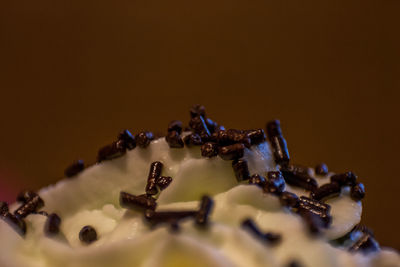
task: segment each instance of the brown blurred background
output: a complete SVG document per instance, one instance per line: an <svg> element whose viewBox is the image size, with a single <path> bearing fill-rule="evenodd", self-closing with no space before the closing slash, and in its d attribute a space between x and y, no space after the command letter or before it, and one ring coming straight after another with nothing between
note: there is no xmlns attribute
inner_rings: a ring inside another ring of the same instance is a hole
<svg viewBox="0 0 400 267"><path fill-rule="evenodd" d="M38 189L61 178L66 165L78 157L93 162L99 147L112 141L120 129L164 131L170 119L188 120L188 107L195 102L206 105L209 116L228 127L244 128L263 127L268 119L279 118L294 162L312 166L321 161L326 162L332 171L354 170L367 187L363 222L374 229L380 243L400 249L399 230L399 176L398 168L400 145L399 113L400 79L399 1L346 1L329 3L325 1L209 0L197 1L172 0L128 1L39 1L1 1L0 14L0 126L0 191L3 199L12 200L16 192L24 188Z"/></svg>

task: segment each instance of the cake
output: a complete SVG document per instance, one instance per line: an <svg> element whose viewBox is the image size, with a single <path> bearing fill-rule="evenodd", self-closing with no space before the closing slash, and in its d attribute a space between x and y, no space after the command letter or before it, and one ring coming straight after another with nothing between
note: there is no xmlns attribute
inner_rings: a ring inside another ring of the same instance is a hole
<svg viewBox="0 0 400 267"><path fill-rule="evenodd" d="M371 230L360 223L365 188L353 172L332 173L323 162L313 168L292 164L284 137L278 119L268 122L266 128L249 130L227 129L211 120L206 114L203 105L194 105L190 111L190 119L187 126L176 120L169 123L165 136L157 137L147 130L134 135L127 130L122 131L112 143L99 149L95 165L86 166L82 160L76 161L65 170L65 178L55 184L35 192L27 190L18 195L16 203L9 205L1 201L0 237L0 266L7 267L17 266L32 267L64 266L68 267L103 266L271 266L400 266L400 256L395 250L380 247Z"/></svg>

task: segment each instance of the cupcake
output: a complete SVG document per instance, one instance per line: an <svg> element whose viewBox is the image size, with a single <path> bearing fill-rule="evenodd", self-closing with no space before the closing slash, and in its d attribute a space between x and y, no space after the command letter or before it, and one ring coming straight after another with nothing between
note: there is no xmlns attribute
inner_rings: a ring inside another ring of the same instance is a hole
<svg viewBox="0 0 400 267"><path fill-rule="evenodd" d="M292 163L279 121L270 121L265 128L245 130L227 129L211 120L206 114L203 106L195 105L190 110L189 124L174 120L168 125L165 137L157 137L149 131L132 134L127 130L122 131L113 142L99 150L96 163L88 166L81 160L74 162L65 171L65 177L56 184L36 192L28 191L20 192L14 204L1 203L0 237L0 266L46 267L123 266L157 267L174 266L400 266L400 256L396 251L380 247L371 230L360 224L365 187L353 172L333 173L323 163L311 168Z"/></svg>

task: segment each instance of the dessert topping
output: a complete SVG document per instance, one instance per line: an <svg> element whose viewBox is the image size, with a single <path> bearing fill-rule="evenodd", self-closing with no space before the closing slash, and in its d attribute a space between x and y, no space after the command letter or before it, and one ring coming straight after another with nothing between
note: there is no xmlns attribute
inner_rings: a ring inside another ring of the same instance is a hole
<svg viewBox="0 0 400 267"><path fill-rule="evenodd" d="M197 225L201 225L203 226L207 224L209 215L210 214L214 204L213 200L208 196L202 196L200 207L195 217L195 221Z"/></svg>
<svg viewBox="0 0 400 267"><path fill-rule="evenodd" d="M46 221L44 230L46 234L50 236L58 234L60 230L61 219L57 214L53 213L51 214L49 214Z"/></svg>
<svg viewBox="0 0 400 267"><path fill-rule="evenodd" d="M82 243L89 244L90 244L97 240L97 235L96 231L92 226L88 225L82 228L79 233L79 239L80 239Z"/></svg>
<svg viewBox="0 0 400 267"><path fill-rule="evenodd" d="M307 190L312 191L314 191L318 186L316 180L309 175L303 172L303 170L299 171L297 167L296 167L292 165L280 169L283 175L285 182L291 185L300 187Z"/></svg>
<svg viewBox="0 0 400 267"><path fill-rule="evenodd" d="M172 178L168 176L162 176L156 179L156 185L161 189L159 190L163 190L172 182Z"/></svg>
<svg viewBox="0 0 400 267"><path fill-rule="evenodd" d="M40 196L36 194L35 196L34 196L25 203L23 204L14 212L15 216L21 219L24 218L30 214L37 211L44 206L44 202L40 197Z"/></svg>
<svg viewBox="0 0 400 267"><path fill-rule="evenodd" d="M145 194L136 196L128 193L126 192L120 192L120 199L119 197L120 206L126 208L137 211L142 212L146 210L155 210L157 204L155 199Z"/></svg>
<svg viewBox="0 0 400 267"><path fill-rule="evenodd" d="M156 181L161 175L161 173L163 165L161 162L157 161L151 164L148 177L147 184L145 190L148 195L154 195L158 193L158 190L156 186Z"/></svg>
<svg viewBox="0 0 400 267"><path fill-rule="evenodd" d="M244 150L245 146L241 143L236 143L236 144L220 147L219 146L218 153L218 154L222 159L227 160L232 160L237 159L243 157L244 153Z"/></svg>
<svg viewBox="0 0 400 267"><path fill-rule="evenodd" d="M215 143L211 142L207 142L201 146L201 153L203 157L208 157L210 158L218 155L218 145Z"/></svg>
<svg viewBox="0 0 400 267"><path fill-rule="evenodd" d="M124 141L120 140L114 142L109 145L102 147L98 152L97 161L100 162L104 161L105 160L110 160L123 156L126 152Z"/></svg>
<svg viewBox="0 0 400 267"><path fill-rule="evenodd" d="M342 186L348 185L352 186L353 185L356 183L357 177L353 172L344 172L346 173L332 175L330 178L331 182L336 182L340 184Z"/></svg>
<svg viewBox="0 0 400 267"><path fill-rule="evenodd" d="M125 129L119 134L117 138L118 140L122 140L124 145L126 149L131 150L135 148L136 146L136 142L135 138L129 131Z"/></svg>
<svg viewBox="0 0 400 267"><path fill-rule="evenodd" d="M358 201L364 198L365 194L365 189L363 184L358 182L353 186L351 188L350 194L352 199L356 201Z"/></svg>
<svg viewBox="0 0 400 267"><path fill-rule="evenodd" d="M297 208L299 204L300 201L298 196L295 194L291 192L286 191L281 193L279 197L281 205L288 207L295 208Z"/></svg>
<svg viewBox="0 0 400 267"><path fill-rule="evenodd" d="M146 148L154 138L153 132L145 131L140 133L135 136L136 140L136 144L140 147L142 148Z"/></svg>
<svg viewBox="0 0 400 267"><path fill-rule="evenodd" d="M182 139L177 131L169 131L166 136L165 139L168 144L170 148L182 148L184 147L184 143Z"/></svg>
<svg viewBox="0 0 400 267"><path fill-rule="evenodd" d="M247 161L243 159L237 159L232 162L232 166L237 180L239 182L246 180L248 180L250 177Z"/></svg>
<svg viewBox="0 0 400 267"><path fill-rule="evenodd" d="M275 194L279 194L283 192L285 188L285 182L281 172L279 171L271 171L267 173L267 177L266 182L264 187L264 191Z"/></svg>
<svg viewBox="0 0 400 267"><path fill-rule="evenodd" d="M260 239L262 241L268 244L274 245L278 243L281 239L281 235L280 234L272 233L271 232L265 233L261 232L261 231L252 219L248 218L249 219L245 219L241 224L241 227L247 231L248 231L256 237Z"/></svg>
<svg viewBox="0 0 400 267"><path fill-rule="evenodd" d="M83 171L85 167L84 162L83 160L78 160L74 162L69 166L65 169L64 173L66 177L72 177L76 175L82 171Z"/></svg>
<svg viewBox="0 0 400 267"><path fill-rule="evenodd" d="M267 132L268 138L271 144L272 149L275 160L276 163L282 166L285 166L289 164L290 157L289 154L287 146L286 141L283 136L281 131L280 124L279 120L275 120L267 123Z"/></svg>
<svg viewBox="0 0 400 267"><path fill-rule="evenodd" d="M330 183L325 184L317 188L315 191L311 192L311 198L321 201L324 201L330 198L339 196L341 191L341 187L338 183L334 182L330 182Z"/></svg>
<svg viewBox="0 0 400 267"><path fill-rule="evenodd" d="M328 174L328 167L325 163L321 163L317 165L316 165L315 169L315 173L318 175L324 176Z"/></svg>
<svg viewBox="0 0 400 267"><path fill-rule="evenodd" d="M182 130L182 121L176 120L174 120L170 122L168 126L168 132L176 131L179 134L181 134Z"/></svg>

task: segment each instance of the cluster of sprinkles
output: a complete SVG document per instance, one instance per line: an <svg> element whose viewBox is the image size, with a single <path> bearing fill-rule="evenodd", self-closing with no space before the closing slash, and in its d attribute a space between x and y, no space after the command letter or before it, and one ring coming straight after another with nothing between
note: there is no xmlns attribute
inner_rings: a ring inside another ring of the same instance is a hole
<svg viewBox="0 0 400 267"><path fill-rule="evenodd" d="M365 197L365 189L363 184L357 181L357 176L352 172L347 172L330 176L330 182L319 187L312 175L311 168L291 164L287 143L282 133L279 120L270 121L266 125L266 135L263 129L242 130L234 129L226 129L206 116L205 108L201 105L194 105L190 110L190 120L186 128L180 120L173 120L168 125L165 139L171 149L198 146L203 157L210 158L218 156L224 160L232 162L232 167L238 183L245 183L262 188L263 192L272 194L278 197L282 206L300 215L306 223L311 234L319 234L323 228L328 228L333 220L330 214L330 206L325 201L340 195L343 187L350 187L350 195L353 200L359 201ZM179 231L179 222L190 217L198 227L203 228L210 224L209 219L214 203L211 197L206 195L201 198L198 210L168 211L157 211L157 199L160 193L174 180L171 176L162 176L163 162L155 161L150 166L144 193L139 195L134 195L127 192L121 191L119 201L121 207L141 213L150 227L154 227L161 224L168 224L174 232ZM44 202L39 195L32 191L23 191L17 197L17 201L22 204L11 214L7 202L0 202L0 218L4 220L22 236L26 234L27 228L24 219L31 214L40 214L47 217L44 229L45 234L50 237L60 233L61 218L55 213L48 214L42 210ZM128 151L138 147L146 149L155 138L152 132L144 131L134 135L127 130L123 130L112 143L103 147L98 151L97 158L98 163L123 156ZM243 158L245 150L266 141L268 140L273 153L274 160L279 167L278 171L250 174L247 161ZM348 235L359 235L348 249L352 252L358 251L367 252L379 250L379 245L374 238L372 231L365 227L358 225ZM240 226L261 241L270 245L277 245L283 237L279 233L262 232L251 218L246 218ZM85 244L90 244L98 239L97 233L94 227L87 225L82 228L78 234L80 241ZM74 178L86 168L83 160L77 160L65 169L65 177ZM291 192L285 191L285 183L310 192L308 196L298 196ZM314 173L320 176L327 176L329 172L326 164L322 163L315 166ZM294 260L288 266L299 266Z"/></svg>

